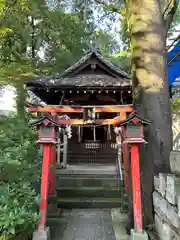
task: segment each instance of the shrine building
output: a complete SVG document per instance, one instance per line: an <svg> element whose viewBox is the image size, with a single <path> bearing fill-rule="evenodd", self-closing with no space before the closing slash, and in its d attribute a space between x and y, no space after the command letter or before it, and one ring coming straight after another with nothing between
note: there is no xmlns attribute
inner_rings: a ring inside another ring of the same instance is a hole
<svg viewBox="0 0 180 240"><path fill-rule="evenodd" d="M72 133L66 135L59 133L59 144L57 148L57 162L63 164L63 166L77 164L116 164L117 154L117 138L113 128L117 118L122 120L126 119L127 115L133 111L132 102L132 91L131 76L119 68L103 57L98 49L91 49L77 62L62 73L57 75L41 77L27 82L27 88L42 100L46 105L42 107L30 105L30 112L39 112L52 115L56 113L59 124L66 125L67 129Z"/></svg>

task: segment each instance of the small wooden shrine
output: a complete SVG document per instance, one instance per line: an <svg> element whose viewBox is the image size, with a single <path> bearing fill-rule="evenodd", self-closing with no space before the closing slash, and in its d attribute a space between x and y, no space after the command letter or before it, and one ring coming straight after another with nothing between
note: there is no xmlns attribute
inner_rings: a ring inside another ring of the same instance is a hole
<svg viewBox="0 0 180 240"><path fill-rule="evenodd" d="M59 124L68 127L69 136L69 140L67 140L67 136L62 137L62 134L59 134L59 141L60 145L65 143L66 147L63 148L64 160L60 160L61 156L61 147L59 147L58 155L59 161L65 164L94 163L101 163L108 164L110 160L115 164L116 154L116 135L114 132L114 124L116 121L116 117L119 116L122 120L126 119L126 115L133 111L132 105L131 80L131 76L114 65L102 56L98 48L92 48L81 59L61 74L53 76L48 76L27 82L27 88L33 92L37 96L48 105L42 107L30 106L29 110L32 112L38 112L56 115ZM109 159L106 158L104 153L108 151L112 153L113 158Z"/></svg>
<svg viewBox="0 0 180 240"><path fill-rule="evenodd" d="M43 147L43 157L41 187L41 199L40 210L42 214L40 219L39 228L35 235L41 236L42 232L46 230L46 226L48 203L49 196L54 196L57 201L56 190L56 173L57 165L64 168L70 164L73 171L78 164L95 165L94 169L104 165L113 165L118 182L123 181L121 196L123 198L124 190L124 185L127 195L131 189L129 188L130 174L130 163L132 166L132 171L134 214L134 222L138 233L142 231L141 197L139 170L139 159L138 150L139 144L144 143L144 130L143 125L149 123L133 113L132 98L132 91L131 76L118 68L102 56L98 49L92 49L77 62L61 74L53 76L48 76L27 82L27 88L46 103L46 106L29 105L29 111L38 113L37 115L38 119L32 121L31 125L39 129L39 138L37 142ZM129 155L131 151L131 164ZM72 181L76 181L75 177Z"/></svg>

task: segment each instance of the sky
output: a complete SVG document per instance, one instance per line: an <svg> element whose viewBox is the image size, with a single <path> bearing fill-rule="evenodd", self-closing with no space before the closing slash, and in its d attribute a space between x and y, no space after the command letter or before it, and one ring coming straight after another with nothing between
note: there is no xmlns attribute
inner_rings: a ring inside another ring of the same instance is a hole
<svg viewBox="0 0 180 240"><path fill-rule="evenodd" d="M8 87L6 88L5 88L4 92L0 98L0 110L4 110L13 111L14 109L15 99L14 101L15 95L14 89Z"/></svg>

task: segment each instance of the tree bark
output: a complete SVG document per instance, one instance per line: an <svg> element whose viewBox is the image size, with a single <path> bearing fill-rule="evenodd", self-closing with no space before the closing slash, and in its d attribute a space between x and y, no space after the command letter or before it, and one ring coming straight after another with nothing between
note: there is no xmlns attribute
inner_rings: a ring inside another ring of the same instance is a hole
<svg viewBox="0 0 180 240"><path fill-rule="evenodd" d="M153 179L154 175L160 172L169 172L170 170L169 157L172 146L172 126L171 111L169 97L169 91L167 77L166 48L166 28L159 0L127 0L126 4L128 16L128 23L131 36L131 46L133 58L132 62L133 82L133 97L134 105L138 112L151 121L151 124L148 130L145 134L148 144L141 147L141 175L142 185L144 221L145 225L153 223L152 193L153 191Z"/></svg>
<svg viewBox="0 0 180 240"><path fill-rule="evenodd" d="M16 104L17 114L20 119L25 120L26 117L25 114L26 116L25 111L25 105L27 94L26 90L23 84L24 83L19 82L21 83L17 83L15 86L16 90Z"/></svg>

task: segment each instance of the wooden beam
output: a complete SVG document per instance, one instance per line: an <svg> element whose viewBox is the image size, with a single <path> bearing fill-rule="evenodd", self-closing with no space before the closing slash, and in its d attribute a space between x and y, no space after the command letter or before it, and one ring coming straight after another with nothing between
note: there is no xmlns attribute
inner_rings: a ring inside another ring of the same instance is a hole
<svg viewBox="0 0 180 240"><path fill-rule="evenodd" d="M59 118L56 122L61 125L76 125L76 126L80 125L93 126L95 124L96 125L114 125L115 123L118 124L116 123L120 122L115 119L98 119L94 120L94 124L92 124L87 123L83 120L85 119L61 119Z"/></svg>
<svg viewBox="0 0 180 240"><path fill-rule="evenodd" d="M84 119L70 119L64 120L66 119L60 119L56 122L58 122L58 124L67 125L89 125L91 124L87 124L85 121L84 123ZM96 119L95 121L95 125L113 125L118 121L115 119Z"/></svg>
<svg viewBox="0 0 180 240"><path fill-rule="evenodd" d="M118 112L122 113L123 112L132 112L133 110L133 106L131 105L112 105L94 106L93 105L87 106L64 106L66 105L60 106L48 106L48 105L45 107L30 107L29 110L30 112L34 112L51 113L82 113L85 107L86 108L95 108L95 111L96 113L101 112L110 112L114 113Z"/></svg>

